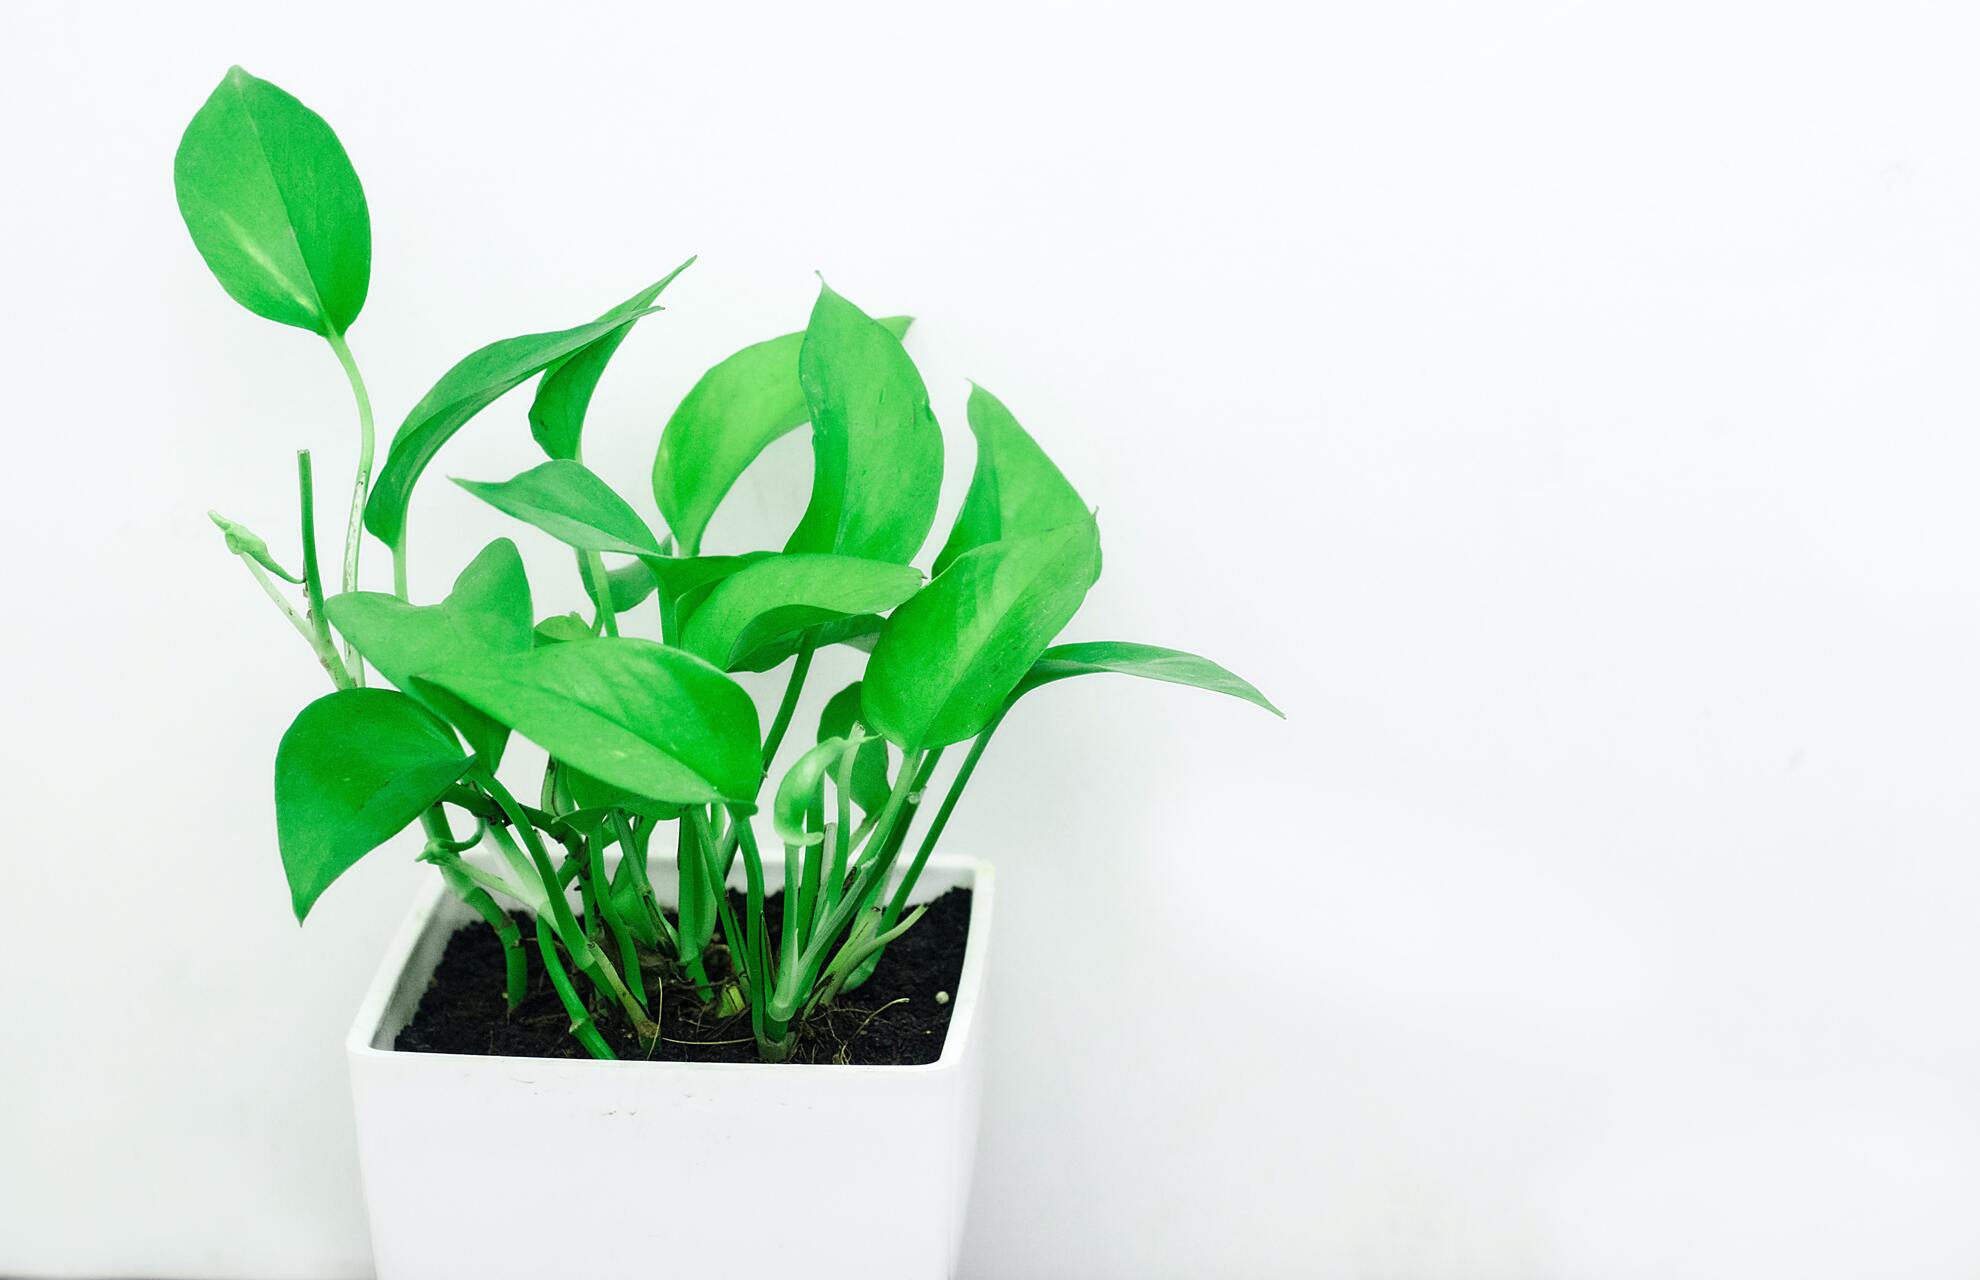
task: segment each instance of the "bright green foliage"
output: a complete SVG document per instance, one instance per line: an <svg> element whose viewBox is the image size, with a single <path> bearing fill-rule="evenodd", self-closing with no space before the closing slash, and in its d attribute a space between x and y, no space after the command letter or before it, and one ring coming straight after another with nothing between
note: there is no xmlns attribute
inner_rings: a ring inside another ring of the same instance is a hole
<svg viewBox="0 0 1980 1280"><path fill-rule="evenodd" d="M471 663L429 673L423 681L441 687L532 741L572 767L635 795L672 804L752 803L759 779L758 723L750 697L727 676L693 655L642 639L617 638L566 642L495 662Z"/></svg>
<svg viewBox="0 0 1980 1280"><path fill-rule="evenodd" d="M660 546L640 516L603 481L579 462L553 459L504 482L455 481L464 489L504 512L579 550L660 556Z"/></svg>
<svg viewBox="0 0 1980 1280"><path fill-rule="evenodd" d="M885 739L869 735L859 748L850 778L850 799L862 812L877 813L886 802L891 786L888 774L888 749ZM860 716L862 684L856 680L830 698L821 712L817 736L819 743L834 738L848 738L861 725Z"/></svg>
<svg viewBox="0 0 1980 1280"><path fill-rule="evenodd" d="M417 819L463 772L469 762L449 729L409 697L388 689L345 689L327 695L304 707L283 737L276 753L275 792L279 846L297 920L304 919L319 896L349 867Z"/></svg>
<svg viewBox="0 0 1980 1280"><path fill-rule="evenodd" d="M1247 701L1283 719L1285 715L1250 683L1210 660L1182 651L1135 643L1103 641L1057 645L1045 650L1016 687L1012 699L1043 685L1082 674L1117 673L1221 693Z"/></svg>
<svg viewBox="0 0 1980 1280"><path fill-rule="evenodd" d="M1089 516L1062 528L993 543L962 555L920 593L892 615L875 646L864 681L863 712L867 724L907 751L941 746L973 737L991 721L1033 662L1070 619L1101 570L1097 527Z"/></svg>
<svg viewBox="0 0 1980 1280"><path fill-rule="evenodd" d="M706 525L736 480L768 445L811 420L799 373L799 356L805 333L792 333L747 347L717 364L697 382L670 417L662 433L652 473L653 495L684 555L697 555ZM912 319L893 316L877 322L897 339L905 335Z"/></svg>
<svg viewBox="0 0 1980 1280"><path fill-rule="evenodd" d="M264 539L245 526L224 517L215 512L208 512L209 519L222 530L226 546L231 553L248 558L282 579L292 584L301 585L305 580L282 567L274 558Z"/></svg>
<svg viewBox="0 0 1980 1280"><path fill-rule="evenodd" d="M174 182L180 211L197 249L225 290L245 308L265 318L328 336L345 332L358 317L368 292L371 257L370 219L362 186L340 141L324 120L283 90L235 66L227 73L185 130L175 159Z"/></svg>
<svg viewBox="0 0 1980 1280"><path fill-rule="evenodd" d="M365 526L387 546L399 546L414 485L444 444L468 421L515 387L604 337L630 325L647 311L624 317L612 316L573 328L500 340L478 349L454 365L412 409L393 437L385 466L380 473L365 512Z"/></svg>
<svg viewBox="0 0 1980 1280"><path fill-rule="evenodd" d="M1175 650L1113 642L1054 644L1101 571L1099 528L1079 493L998 399L973 387L966 407L977 455L967 494L926 580L915 562L935 521L944 445L924 380L901 344L907 319L877 319L822 287L805 330L742 349L706 373L665 421L651 475L665 537L582 459L588 407L629 332L685 265L582 326L495 341L454 364L404 418L373 489L373 410L345 334L369 285L370 230L361 187L330 127L284 92L235 69L189 125L174 168L181 208L196 245L229 293L260 315L323 334L349 380L359 415L358 457L339 591L320 567L309 454L297 459L301 574L288 572L256 533L216 515L216 526L337 688L300 713L276 751L277 838L298 919L345 868L416 821L428 834L421 856L502 942L508 1007L530 998L532 968L557 996L577 1042L595 1058L615 1056L601 1023L616 1018L647 1053L658 1050L657 1000L699 999L712 1019L740 1009L765 1061L793 1054L799 1025L874 973L889 944L918 919L906 902L1004 715L1029 690L1076 675L1116 673L1221 692L1278 712L1256 688L1214 662ZM414 606L407 595L407 512L419 479L456 430L532 378L529 430L549 459L501 482L458 481L465 490L537 531L574 572L594 612L536 617L521 551L506 538L485 546L438 604ZM810 495L783 550L701 555L706 528L737 479L772 441L810 422L814 465ZM864 674L825 703L814 738L770 786L819 651L840 643L868 651ZM530 739L549 757L525 805L499 776L511 733ZM394 592L359 591L359 550L367 530L393 550ZM766 817L788 853L781 886L768 884L756 826ZM783 667L782 690L762 708L730 673ZM675 876L676 914L661 912L650 875ZM925 795L942 794L910 847ZM721 888L733 873L745 887L739 903ZM398 689L362 687L375 674Z"/></svg>
<svg viewBox="0 0 1980 1280"><path fill-rule="evenodd" d="M643 561L636 560L609 570L606 576L612 607L616 612L625 613L635 608L653 594L658 584L651 566ZM597 595L590 577L583 572L582 558L580 554L580 580L596 607Z"/></svg>
<svg viewBox="0 0 1980 1280"><path fill-rule="evenodd" d="M967 407L968 422L977 442L978 456L971 483L947 542L935 558L933 572L939 576L960 554L989 543L1075 524L1088 514L1085 503L1059 470L1016 421L1003 404L983 388L973 385Z"/></svg>
<svg viewBox="0 0 1980 1280"><path fill-rule="evenodd" d="M921 586L921 572L907 566L840 555L775 555L746 566L716 584L685 625L681 645L726 670L744 669L753 655L819 625L852 616L885 612L913 595Z"/></svg>
<svg viewBox="0 0 1980 1280"><path fill-rule="evenodd" d="M532 436L550 457L576 460L581 455L581 433L592 397L605 369L639 317L646 314L659 294L694 261L692 257L668 275L601 316L600 322L627 321L545 370L529 413Z"/></svg>
<svg viewBox="0 0 1980 1280"><path fill-rule="evenodd" d="M325 606L330 621L385 678L455 726L477 754L491 766L499 761L508 737L508 728L443 690L415 683L416 676L457 665L486 663L529 651L532 646L532 612L529 586L519 552L512 541L501 539L491 542L457 578L450 596L435 606L414 606L386 593L356 592L332 597Z"/></svg>
<svg viewBox="0 0 1980 1280"><path fill-rule="evenodd" d="M943 468L943 442L922 379L895 334L827 287L822 285L799 354L800 379L813 426L814 474L811 501L785 549L792 552L828 552L905 563L919 551L933 522Z"/></svg>

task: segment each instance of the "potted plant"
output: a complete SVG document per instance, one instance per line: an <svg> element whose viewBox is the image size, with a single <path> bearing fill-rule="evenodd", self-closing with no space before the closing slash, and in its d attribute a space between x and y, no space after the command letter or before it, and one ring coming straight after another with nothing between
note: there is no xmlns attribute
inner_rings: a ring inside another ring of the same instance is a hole
<svg viewBox="0 0 1980 1280"><path fill-rule="evenodd" d="M1097 522L1074 488L994 395L972 387L965 409L978 454L964 504L925 573L914 565L935 522L944 441L897 319L875 319L823 286L804 329L741 350L702 376L664 425L651 476L664 536L582 460L586 407L620 345L687 263L585 324L488 343L456 363L403 418L378 466L372 407L347 340L370 282L370 217L358 177L331 127L282 89L233 68L190 122L174 162L178 203L195 245L226 291L254 313L322 336L349 377L360 440L340 562L321 562L310 453L298 454L299 540L292 560L246 527L214 515L229 547L307 645L333 688L297 713L275 752L277 839L297 918L363 856L417 824L436 875L389 952L349 1039L364 1179L381 1277L577 1274L599 1267L685 1274L940 1275L952 1268L965 1206L981 1067L993 882L990 865L935 849L998 724L1031 690L1074 675L1113 672L1212 689L1276 711L1253 686L1204 658L1136 643L1054 643L1101 570ZM527 421L545 459L506 480L458 482L499 511L568 548L591 608L540 618L517 546L497 538L462 570L444 600L415 604L407 591L408 514L417 483L449 439L500 397L533 382ZM710 554L701 537L731 484L770 442L809 423L815 460L812 495L782 549ZM772 781L816 652L838 644L866 651L864 676L831 696L812 739ZM516 738L543 753L526 803L502 776ZM391 556L393 590L365 591L359 570L367 535ZM733 673L788 670L781 698L761 711Z"/></svg>

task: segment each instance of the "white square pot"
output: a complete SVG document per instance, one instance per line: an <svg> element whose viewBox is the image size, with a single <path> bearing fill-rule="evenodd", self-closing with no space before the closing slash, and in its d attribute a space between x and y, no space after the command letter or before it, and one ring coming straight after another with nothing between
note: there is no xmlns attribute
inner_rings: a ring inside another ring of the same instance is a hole
<svg viewBox="0 0 1980 1280"><path fill-rule="evenodd" d="M395 1052L391 1044L412 1018L455 928L482 923L433 876L388 951L347 1040L364 1185L378 1280L628 1277L921 1278L953 1275L968 1197L984 1059L984 995L994 880L989 863L937 855L926 866L912 898L919 903L959 885L973 892L965 955L944 1050L936 1063L911 1066L775 1065L545 1059ZM662 896L672 884L671 861L655 853L653 884ZM767 879L781 881L781 858L765 852Z"/></svg>

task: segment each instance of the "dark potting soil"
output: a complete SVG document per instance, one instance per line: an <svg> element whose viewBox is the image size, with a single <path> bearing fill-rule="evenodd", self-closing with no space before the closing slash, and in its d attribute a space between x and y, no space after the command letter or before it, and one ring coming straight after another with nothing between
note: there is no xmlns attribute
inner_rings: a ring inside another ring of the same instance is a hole
<svg viewBox="0 0 1980 1280"><path fill-rule="evenodd" d="M971 905L970 891L954 888L932 901L923 917L887 948L869 980L800 1024L790 1062L895 1065L932 1063L942 1054L964 956ZM529 919L520 916L528 965L528 995L512 1014L504 1006L504 954L494 931L477 919L463 925L452 937L412 1021L395 1040L396 1051L562 1058L589 1056L568 1030L570 1020L543 967ZM693 984L670 963L651 956L646 974L649 996L656 982L664 988L659 1041L651 1054L642 1050L621 1008L595 999L589 1005L602 1035L621 1058L710 1062L751 1062L759 1060L747 1010L723 1018L697 999ZM718 944L705 961L711 978L719 982L727 973L726 954ZM773 938L781 931L781 911L773 906L765 912ZM581 992L591 985L576 973L571 974Z"/></svg>

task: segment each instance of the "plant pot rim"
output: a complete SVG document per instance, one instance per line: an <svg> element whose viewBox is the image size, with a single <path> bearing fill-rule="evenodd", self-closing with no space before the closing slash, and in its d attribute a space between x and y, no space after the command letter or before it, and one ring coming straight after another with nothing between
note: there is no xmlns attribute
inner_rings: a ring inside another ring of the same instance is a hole
<svg viewBox="0 0 1980 1280"><path fill-rule="evenodd" d="M401 998L404 975L451 894L437 873L416 893L413 904L384 952L345 1040L351 1060L429 1061L456 1069L470 1063L486 1065L484 1069L530 1073L535 1077L581 1072L780 1073L793 1071L844 1078L881 1075L935 1074L956 1070L981 1007L988 956L995 874L992 862L966 855L937 853L929 857L919 889L934 880L971 890L971 908L962 969L952 996L953 1008L942 1051L934 1062L915 1064L768 1063L757 1061L738 1063L561 1058L399 1051L389 1045L401 1027L387 1028ZM763 851L764 871L782 873L782 851Z"/></svg>

